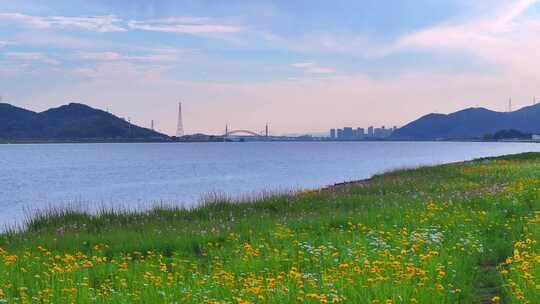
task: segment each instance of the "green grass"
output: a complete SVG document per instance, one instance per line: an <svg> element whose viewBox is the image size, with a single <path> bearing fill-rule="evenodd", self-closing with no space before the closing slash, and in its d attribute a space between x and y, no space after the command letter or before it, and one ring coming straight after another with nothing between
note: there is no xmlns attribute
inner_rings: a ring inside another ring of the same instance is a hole
<svg viewBox="0 0 540 304"><path fill-rule="evenodd" d="M324 190L285 195L267 196L249 202L235 202L218 198L193 211L163 207L140 213L108 210L92 215L68 209L40 213L29 219L25 231L11 231L0 236L0 303L350 303L540 303L540 249L536 242L540 237L540 154L528 153L517 155L441 166L402 170L377 176L367 183Z"/></svg>

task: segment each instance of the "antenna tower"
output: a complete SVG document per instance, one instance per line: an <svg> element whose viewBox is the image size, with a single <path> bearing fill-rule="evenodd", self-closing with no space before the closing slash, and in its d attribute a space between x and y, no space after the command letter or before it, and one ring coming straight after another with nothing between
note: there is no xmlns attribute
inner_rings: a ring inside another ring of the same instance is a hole
<svg viewBox="0 0 540 304"><path fill-rule="evenodd" d="M184 132L182 116L182 107L181 102L179 102L178 118L177 127L176 137L180 137L184 136Z"/></svg>

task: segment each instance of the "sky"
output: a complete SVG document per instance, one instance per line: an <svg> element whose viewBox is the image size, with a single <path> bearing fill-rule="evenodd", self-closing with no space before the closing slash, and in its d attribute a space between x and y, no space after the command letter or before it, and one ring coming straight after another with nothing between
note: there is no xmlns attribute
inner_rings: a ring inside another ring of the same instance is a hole
<svg viewBox="0 0 540 304"><path fill-rule="evenodd" d="M213 1L197 0L64 0L1 0L0 5L0 94L5 102L40 112L73 101L104 109L148 128L153 119L158 130L173 135L176 129L177 103L182 100L184 127L187 133L223 133L226 123L233 129L261 131L268 122L272 134L324 132L333 127L401 126L427 113L448 113L468 107L483 107L500 111L507 110L510 97L514 108L531 105L535 94L540 100L540 1L534 0L346 0L276 0L272 1L244 0Z"/></svg>

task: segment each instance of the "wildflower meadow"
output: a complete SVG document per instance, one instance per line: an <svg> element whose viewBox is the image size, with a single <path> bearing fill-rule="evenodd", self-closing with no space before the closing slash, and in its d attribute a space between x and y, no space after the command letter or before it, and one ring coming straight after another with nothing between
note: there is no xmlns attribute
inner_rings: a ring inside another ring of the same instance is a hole
<svg viewBox="0 0 540 304"><path fill-rule="evenodd" d="M143 212L105 210L93 215L69 209L38 213L28 221L24 229L7 231L0 236L0 303L360 303L540 303L540 154L529 153L519 155L390 172L360 183L283 195L269 195L249 201L214 200L194 210L162 207Z"/></svg>

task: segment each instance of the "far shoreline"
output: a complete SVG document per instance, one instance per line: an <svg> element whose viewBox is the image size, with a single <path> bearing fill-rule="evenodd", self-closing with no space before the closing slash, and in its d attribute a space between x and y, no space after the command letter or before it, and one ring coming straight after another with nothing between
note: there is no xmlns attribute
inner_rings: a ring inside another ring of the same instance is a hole
<svg viewBox="0 0 540 304"><path fill-rule="evenodd" d="M316 139L310 140L302 139L280 140L245 140L241 141L237 140L231 141L216 140L204 141L196 141L198 140L188 141L160 140L131 140L103 139L81 140L0 140L0 145L13 145L36 144L142 144L155 144L159 143L163 144L190 143L259 143L270 143L274 142L285 143L303 142L324 143L350 143L393 142L408 142L412 143L417 142L427 142L442 143L446 142L465 143L475 142L482 143L540 143L540 140L526 140L520 139L498 140L468 139L446 139L442 140L432 139L378 139L356 140L346 140Z"/></svg>

